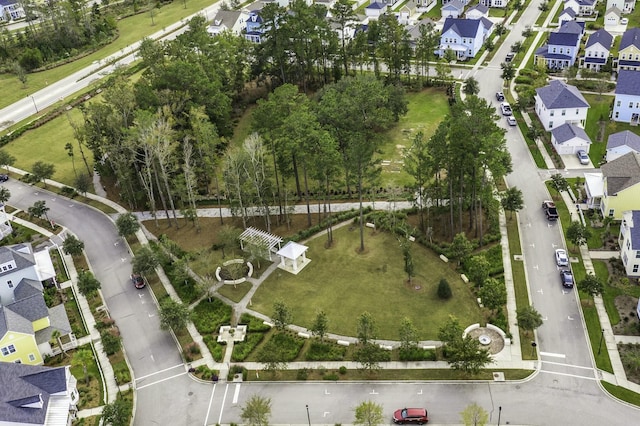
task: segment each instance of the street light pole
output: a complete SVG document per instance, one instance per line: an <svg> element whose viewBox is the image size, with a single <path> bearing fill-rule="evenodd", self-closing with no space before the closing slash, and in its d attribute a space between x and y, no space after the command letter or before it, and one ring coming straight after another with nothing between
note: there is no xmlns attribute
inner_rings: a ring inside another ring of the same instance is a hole
<svg viewBox="0 0 640 426"><path fill-rule="evenodd" d="M39 111L38 109L34 98L33 95L29 95L32 100L36 113L40 112Z"/></svg>
<svg viewBox="0 0 640 426"><path fill-rule="evenodd" d="M500 426L501 412L501 406L499 406L499 410L498 421L497 426Z"/></svg>
<svg viewBox="0 0 640 426"><path fill-rule="evenodd" d="M306 408L308 420L308 425L311 426L309 411L309 407L307 403Z"/></svg>
<svg viewBox="0 0 640 426"><path fill-rule="evenodd" d="M602 346L604 331L606 330L602 329L601 332L601 336L598 349L598 355L600 355L601 351L601 346Z"/></svg>

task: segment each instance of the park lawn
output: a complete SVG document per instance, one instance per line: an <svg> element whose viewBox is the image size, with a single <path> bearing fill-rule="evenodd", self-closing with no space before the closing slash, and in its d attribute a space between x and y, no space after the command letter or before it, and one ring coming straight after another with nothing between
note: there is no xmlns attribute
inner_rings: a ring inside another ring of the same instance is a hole
<svg viewBox="0 0 640 426"><path fill-rule="evenodd" d="M164 5L159 9L154 9L153 26L151 21L151 17L148 12L128 17L118 21L119 37L113 42L93 53L70 63L45 71L28 74L27 83L24 87L13 74L0 74L0 108L3 108L21 99L34 93L48 85L72 74L132 44L204 8L216 2L212 0L190 0L185 2L175 2Z"/></svg>
<svg viewBox="0 0 640 426"><path fill-rule="evenodd" d="M236 303L239 303L242 299L252 288L252 284L248 282L244 282L236 285L224 285L220 287L217 291L219 294L231 300Z"/></svg>
<svg viewBox="0 0 640 426"><path fill-rule="evenodd" d="M418 132L422 132L427 140L431 137L439 124L449 112L449 107L447 97L443 89L435 88L429 88L418 92L411 92L406 95L408 102L408 111L406 115L401 117L398 123L384 135L384 142L378 158L384 162L382 168L382 180L386 186L402 187L413 185L413 180L403 169L403 155L405 150L410 148L414 138ZM385 162L390 161L389 165Z"/></svg>
<svg viewBox="0 0 640 426"><path fill-rule="evenodd" d="M64 147L68 142L74 146L75 167L78 172L87 171L78 149L68 117L76 123L81 124L83 119L80 111L75 108L33 130L29 131L2 148L16 158L15 167L30 172L33 164L37 161L55 164L55 172L52 179L70 186L74 186L75 175L72 161ZM91 169L93 163L93 156L91 151L85 148L85 153Z"/></svg>
<svg viewBox="0 0 640 426"><path fill-rule="evenodd" d="M590 106L585 125L585 131L592 141L589 151L589 155L593 163L597 168L603 159L606 153L606 145L609 134L620 130L610 131L614 128L617 129L617 124L624 124L608 120L609 110L613 98L610 96L600 96L596 94L583 94ZM601 120L604 125L604 133L601 134Z"/></svg>
<svg viewBox="0 0 640 426"><path fill-rule="evenodd" d="M417 328L419 340L438 340L438 329L444 324L450 314L454 312L463 327L483 320L482 314L470 289L450 266L444 263L431 251L416 244L412 245L412 253L416 274L411 285L407 283L403 257L395 236L384 232L365 230L365 254L359 254L359 229L345 226L334 231L334 245L329 249L325 249L325 238L316 238L306 243L309 248L306 256L312 261L297 276L277 269L263 282L252 299L252 309L270 316L274 302L284 300L292 312L293 323L307 328L311 327L318 309L322 309L327 313L330 333L353 336L356 332L358 318L365 311L372 315L378 328L377 338L399 340L399 325L403 317L409 317ZM451 286L453 297L446 301L439 299L436 293L440 278L446 278Z"/></svg>

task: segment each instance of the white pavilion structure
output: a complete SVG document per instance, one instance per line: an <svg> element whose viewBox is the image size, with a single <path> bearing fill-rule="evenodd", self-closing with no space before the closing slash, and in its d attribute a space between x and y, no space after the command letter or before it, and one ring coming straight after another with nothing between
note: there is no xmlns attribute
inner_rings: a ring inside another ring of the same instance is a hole
<svg viewBox="0 0 640 426"><path fill-rule="evenodd" d="M296 275L307 265L312 261L306 257L307 246L291 241L289 241L285 246L278 250L276 254L280 257L280 262L278 268L285 270Z"/></svg>

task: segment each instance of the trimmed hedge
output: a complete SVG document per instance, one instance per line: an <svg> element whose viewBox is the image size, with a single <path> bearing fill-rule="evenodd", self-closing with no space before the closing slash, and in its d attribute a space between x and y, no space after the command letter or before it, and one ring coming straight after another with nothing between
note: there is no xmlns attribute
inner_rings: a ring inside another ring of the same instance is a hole
<svg viewBox="0 0 640 426"><path fill-rule="evenodd" d="M262 341L264 337L264 333L248 333L246 336L245 341L236 343L234 345L233 351L232 355L231 360L235 362L240 362L244 361L247 357L257 346Z"/></svg>
<svg viewBox="0 0 640 426"><path fill-rule="evenodd" d="M232 310L230 306L227 305L217 298L211 298L211 302L204 298L192 311L191 318L195 326L202 335L211 334L217 334L220 326L230 323Z"/></svg>
<svg viewBox="0 0 640 426"><path fill-rule="evenodd" d="M336 343L315 341L312 341L305 355L305 359L308 361L339 361L344 360L346 353L346 347L337 345Z"/></svg>

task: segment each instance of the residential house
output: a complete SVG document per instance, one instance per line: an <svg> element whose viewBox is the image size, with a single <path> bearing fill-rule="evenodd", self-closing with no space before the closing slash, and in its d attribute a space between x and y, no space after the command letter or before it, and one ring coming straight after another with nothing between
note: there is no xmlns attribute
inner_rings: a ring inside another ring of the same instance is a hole
<svg viewBox="0 0 640 426"><path fill-rule="evenodd" d="M603 176L601 172L592 172L588 173L584 173L585 183L584 187L585 189L586 200L582 201L586 203L588 209L595 209L600 210L602 198L604 193L604 183Z"/></svg>
<svg viewBox="0 0 640 426"><path fill-rule="evenodd" d="M573 9L577 16L592 16L595 12L595 8L597 4L597 0L565 0L564 4L564 8L569 8Z"/></svg>
<svg viewBox="0 0 640 426"><path fill-rule="evenodd" d="M621 12L626 14L630 13L634 10L635 6L635 0L607 0L606 7L607 10L613 7L615 7L621 11Z"/></svg>
<svg viewBox="0 0 640 426"><path fill-rule="evenodd" d="M407 26L407 30L409 37L410 43L413 49L415 49L417 45L418 41L421 37L421 32L420 27L430 25L435 26L434 21L429 18L424 18L413 25Z"/></svg>
<svg viewBox="0 0 640 426"><path fill-rule="evenodd" d="M373 2L367 6L366 5L365 12L366 16L371 19L377 19L387 11L388 7L387 3L379 2Z"/></svg>
<svg viewBox="0 0 640 426"><path fill-rule="evenodd" d="M614 69L619 70L640 70L640 28L629 28L623 33L618 50L618 58L614 58Z"/></svg>
<svg viewBox="0 0 640 426"><path fill-rule="evenodd" d="M261 43L263 34L264 34L265 30L263 26L263 20L260 14L260 9L252 9L248 14L245 25L245 38L249 41L255 43Z"/></svg>
<svg viewBox="0 0 640 426"><path fill-rule="evenodd" d="M0 247L0 362L18 362L35 365L42 363L44 354L53 354L54 350L50 342L55 331L73 344L76 340L71 333L71 329L63 304L48 308L43 297L43 281L55 283L55 272L48 250L33 251L31 244L20 244L16 245Z"/></svg>
<svg viewBox="0 0 640 426"><path fill-rule="evenodd" d="M18 364L4 364L0 369L0 399L0 424L17 426L22 425L35 426L39 425L56 426L69 426L75 418L77 410L76 405L79 400L79 396L76 385L77 381L70 372L70 366L52 367L37 366Z"/></svg>
<svg viewBox="0 0 640 426"><path fill-rule="evenodd" d="M624 212L638 207L640 196L640 153L634 152L630 152L610 162L606 163L601 166L601 171L603 175L603 194L600 207L603 217L610 217L616 220L621 220Z"/></svg>
<svg viewBox="0 0 640 426"><path fill-rule="evenodd" d="M432 9L433 7L437 5L437 0L416 0L416 4L418 12L425 12Z"/></svg>
<svg viewBox="0 0 640 426"><path fill-rule="evenodd" d="M329 9L333 8L334 6L337 2L337 0L314 0L314 4L322 5Z"/></svg>
<svg viewBox="0 0 640 426"><path fill-rule="evenodd" d="M417 5L415 0L409 0L401 7L396 15L399 23L403 25L408 25L414 22L415 19L411 20L412 16L416 15L415 18L417 18Z"/></svg>
<svg viewBox="0 0 640 426"><path fill-rule="evenodd" d="M606 10L604 16L604 25L605 29L615 29L619 24L620 26L620 22L622 15L621 10L614 6Z"/></svg>
<svg viewBox="0 0 640 426"><path fill-rule="evenodd" d="M556 32L549 33L548 43L535 50L534 61L540 66L545 66L550 69L556 70L568 68L576 62L577 54L579 49L580 41L584 31L584 23L580 24L574 21L565 22Z"/></svg>
<svg viewBox="0 0 640 426"><path fill-rule="evenodd" d="M461 0L451 0L442 6L441 10L441 14L442 18L458 18L462 15L465 5L465 3Z"/></svg>
<svg viewBox="0 0 640 426"><path fill-rule="evenodd" d="M535 110L539 118L545 129L549 131L566 123L573 124L583 128L587 115L589 105L585 98L576 87L559 80L551 80L548 86L536 89L535 102Z"/></svg>
<svg viewBox="0 0 640 426"><path fill-rule="evenodd" d="M618 76L615 92L615 96L612 116L612 120L622 122L629 123L636 126L640 121L640 71L620 70Z"/></svg>
<svg viewBox="0 0 640 426"><path fill-rule="evenodd" d="M557 153L561 155L574 154L579 150L583 150L589 152L591 141L584 129L573 124L566 123L551 130L551 141L553 146Z"/></svg>
<svg viewBox="0 0 640 426"><path fill-rule="evenodd" d="M509 0L479 0L479 4L481 4L491 8L505 8L508 4Z"/></svg>
<svg viewBox="0 0 640 426"><path fill-rule="evenodd" d="M454 0L442 0L442 4L443 6ZM469 4L470 0L460 0L463 4L465 6Z"/></svg>
<svg viewBox="0 0 640 426"><path fill-rule="evenodd" d="M0 0L0 22L6 22L18 20L26 17L24 9L22 6L22 2L15 0Z"/></svg>
<svg viewBox="0 0 640 426"><path fill-rule="evenodd" d="M369 0L372 2L370 3L376 2L380 2L385 3L388 7L390 9L394 7L400 0Z"/></svg>
<svg viewBox="0 0 640 426"><path fill-rule="evenodd" d="M466 19L475 19L488 18L489 9L487 6L480 4L475 4L477 5L473 6L466 11L465 16Z"/></svg>
<svg viewBox="0 0 640 426"><path fill-rule="evenodd" d="M630 210L623 213L618 241L620 248L620 255L627 276L633 278L640 278L640 210Z"/></svg>
<svg viewBox="0 0 640 426"><path fill-rule="evenodd" d="M210 35L215 36L220 34L225 31L228 31L237 36L238 36L244 33L246 28L246 21L249 15L245 11L227 10L220 9L207 28L207 31Z"/></svg>
<svg viewBox="0 0 640 426"><path fill-rule="evenodd" d="M457 60L464 60L475 57L482 47L484 42L493 30L493 24L490 20L483 18L476 20L452 18L447 18L441 32L440 45L435 55L442 57L448 49L455 52Z"/></svg>
<svg viewBox="0 0 640 426"><path fill-rule="evenodd" d="M636 152L640 153L640 136L633 132L628 130L624 130L610 135L607 141L605 160L608 162L612 161L630 152Z"/></svg>
<svg viewBox="0 0 640 426"><path fill-rule="evenodd" d="M576 13L573 9L569 8L565 8L561 13L558 18L558 27L562 26L565 22L574 21L576 18Z"/></svg>
<svg viewBox="0 0 640 426"><path fill-rule="evenodd" d="M599 72L603 66L607 63L609 56L610 49L613 43L613 37L610 33L603 29L600 29L590 35L585 46L585 54L580 59L580 68L583 68L594 71Z"/></svg>

